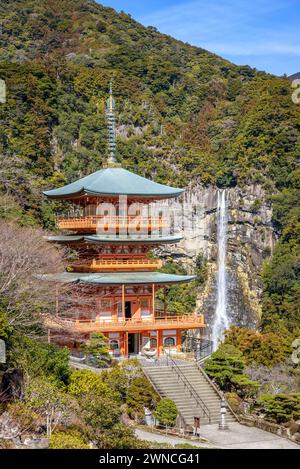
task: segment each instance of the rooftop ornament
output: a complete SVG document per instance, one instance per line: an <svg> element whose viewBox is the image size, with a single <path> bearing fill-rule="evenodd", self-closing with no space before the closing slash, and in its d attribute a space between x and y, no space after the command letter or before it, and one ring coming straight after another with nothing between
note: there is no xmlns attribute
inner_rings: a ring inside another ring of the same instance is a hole
<svg viewBox="0 0 300 469"><path fill-rule="evenodd" d="M115 114L115 101L113 97L112 86L112 82L110 82L109 91L109 97L107 100L106 109L106 113L108 125L108 150L109 158L108 156L106 167L120 167L120 165L116 159L116 137Z"/></svg>

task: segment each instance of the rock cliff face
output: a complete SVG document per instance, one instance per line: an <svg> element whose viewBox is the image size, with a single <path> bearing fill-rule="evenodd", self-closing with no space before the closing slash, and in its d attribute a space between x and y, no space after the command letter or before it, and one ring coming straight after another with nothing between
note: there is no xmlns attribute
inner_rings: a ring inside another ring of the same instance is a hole
<svg viewBox="0 0 300 469"><path fill-rule="evenodd" d="M228 217L227 266L227 279L228 313L233 324L253 327L257 325L261 313L260 308L260 298L261 290L260 273L264 259L272 253L276 238L271 222L272 212L270 204L266 200L266 195L264 189L256 184L242 189L237 187L226 190ZM163 257L170 256L183 262L188 270L192 270L198 254L203 255L208 261L208 279L203 288L199 290L197 310L204 312L208 325L212 325L216 303L216 280L218 247L217 240L217 197L218 189L214 187L205 187L198 185L188 188L176 212L183 209L185 216L174 224L178 231L182 230L184 238L177 246L165 246L159 254ZM174 209L174 203L170 202L171 209Z"/></svg>

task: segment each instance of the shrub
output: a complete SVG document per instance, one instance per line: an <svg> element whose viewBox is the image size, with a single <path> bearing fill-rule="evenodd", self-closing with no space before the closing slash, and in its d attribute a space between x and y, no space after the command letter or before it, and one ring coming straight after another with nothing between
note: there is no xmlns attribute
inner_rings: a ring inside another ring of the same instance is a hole
<svg viewBox="0 0 300 469"><path fill-rule="evenodd" d="M149 443L140 440L136 438L135 434L133 429L121 423L116 424L106 432L101 432L101 434L98 434L98 439L96 436L97 447L101 448L110 449L136 449L147 448Z"/></svg>
<svg viewBox="0 0 300 469"><path fill-rule="evenodd" d="M197 449L198 451L199 447L196 446L189 443L179 443L179 444L174 445L175 449Z"/></svg>
<svg viewBox="0 0 300 469"><path fill-rule="evenodd" d="M90 449L89 445L84 439L80 433L75 431L69 432L56 432L51 435L49 448L52 449Z"/></svg>
<svg viewBox="0 0 300 469"><path fill-rule="evenodd" d="M18 424L22 430L31 431L39 431L43 423L42 417L31 408L28 404L24 402L18 401L7 406L7 410L14 421L18 423Z"/></svg>
<svg viewBox="0 0 300 469"><path fill-rule="evenodd" d="M240 408L242 400L238 395L238 394L234 392L229 392L231 393L226 393L226 399L229 405L233 410L233 411L237 413L240 412Z"/></svg>
<svg viewBox="0 0 300 469"><path fill-rule="evenodd" d="M260 405L264 413L272 420L278 423L286 422L292 419L296 420L300 418L300 393L293 393L289 394L281 394L273 395L267 394L263 395L257 400L257 404Z"/></svg>
<svg viewBox="0 0 300 469"><path fill-rule="evenodd" d="M175 402L169 399L162 399L158 404L155 410L154 415L154 416L161 424L169 426L174 426L175 422L176 422L177 412L177 408Z"/></svg>

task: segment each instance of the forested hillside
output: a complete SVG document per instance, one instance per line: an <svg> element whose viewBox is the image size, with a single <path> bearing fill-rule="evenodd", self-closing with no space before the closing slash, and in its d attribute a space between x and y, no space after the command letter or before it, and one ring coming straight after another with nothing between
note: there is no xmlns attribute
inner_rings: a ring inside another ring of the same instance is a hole
<svg viewBox="0 0 300 469"><path fill-rule="evenodd" d="M87 0L2 0L0 7L2 30L0 37L0 77L7 83L7 102L0 105L0 188L2 193L0 215L6 218L17 218L22 225L40 224L46 228L53 228L53 206L42 200L41 189L61 184L98 169L106 157L106 125L104 111L109 81L113 79L117 108L117 133L118 157L123 166L158 181L183 186L192 181L208 185L229 186L259 183L266 188L274 207L274 223L280 239L272 261L265 266L264 327L278 328L278 321L285 327L294 328L299 320L299 200L300 106L292 103L290 80L274 77L246 66L237 66L205 50L185 44L135 22L131 17Z"/></svg>

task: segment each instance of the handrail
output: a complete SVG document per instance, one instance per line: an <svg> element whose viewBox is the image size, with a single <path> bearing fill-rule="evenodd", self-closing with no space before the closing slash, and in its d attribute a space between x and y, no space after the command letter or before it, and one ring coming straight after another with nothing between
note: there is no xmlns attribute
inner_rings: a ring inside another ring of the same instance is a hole
<svg viewBox="0 0 300 469"><path fill-rule="evenodd" d="M160 327L169 328L187 327L196 328L200 328L204 326L204 322L203 317L197 317L197 322L195 322L195 317L183 316L172 316L154 317L136 319L132 318L128 319L120 318L120 320L111 320L109 319L105 320L81 318L83 319L69 317L56 316L48 318L49 327L58 326L79 331L92 331L99 328L105 330L129 330L135 328L141 330L148 328L162 328Z"/></svg>
<svg viewBox="0 0 300 469"><path fill-rule="evenodd" d="M147 325L153 322L157 324L167 322L176 324L182 322L191 323L195 322L195 316L184 315L176 316L177 315L169 316L158 316L146 318L136 318L138 319L129 318L124 320L123 318L116 321L109 320L85 319L87 318L82 319L62 317L62 316L57 319L67 323L71 323L77 325L81 324L102 325L120 325L118 326L127 325L134 325L143 324ZM198 322L196 323L203 324L203 317L197 316Z"/></svg>
<svg viewBox="0 0 300 469"><path fill-rule="evenodd" d="M161 216L156 217L149 215L150 216L132 215L125 216L111 215L107 214L107 215L102 214L86 215L74 215L70 214L62 215L64 214L59 215L58 213L57 218L58 219L78 219L76 220L85 219L105 219L126 220L135 221L142 220L146 220L146 221L155 219L156 220L163 220L165 219Z"/></svg>
<svg viewBox="0 0 300 469"><path fill-rule="evenodd" d="M171 369L176 371L178 377L182 380L185 386L187 387L194 398L197 404L202 410L207 417L209 421L210 424L211 422L211 417L210 412L208 408L199 395L193 386L187 378L180 368L172 358L168 355L167 356L167 364L169 360L171 363Z"/></svg>
<svg viewBox="0 0 300 469"><path fill-rule="evenodd" d="M220 390L217 386L210 378L207 374L202 366L195 360L195 362L199 370L207 381L212 387L218 395L219 396L221 400L225 400L228 408L239 423L240 419L233 409L232 408L225 397L224 393Z"/></svg>
<svg viewBox="0 0 300 469"><path fill-rule="evenodd" d="M199 348L198 345L195 351L195 361L198 363L209 357L212 353L213 349L213 343L209 340L205 339L201 339L201 340L199 343ZM205 353L202 353L206 351L206 355Z"/></svg>
<svg viewBox="0 0 300 469"><path fill-rule="evenodd" d="M162 262L158 259L150 259L144 258L146 259L96 259L90 261L88 260L76 261L72 263L72 266L89 266L94 267L92 266L111 265L144 265L142 264L156 266L160 264Z"/></svg>
<svg viewBox="0 0 300 469"><path fill-rule="evenodd" d="M92 224L96 224L100 222L105 222L105 224L110 224L114 223L121 224L137 224L141 223L147 225L156 223L161 225L162 224L167 224L168 220L162 217L152 217L130 216L124 217L120 216L100 215L75 216L69 215L62 216L61 215L56 217L58 223L65 222L88 223Z"/></svg>

